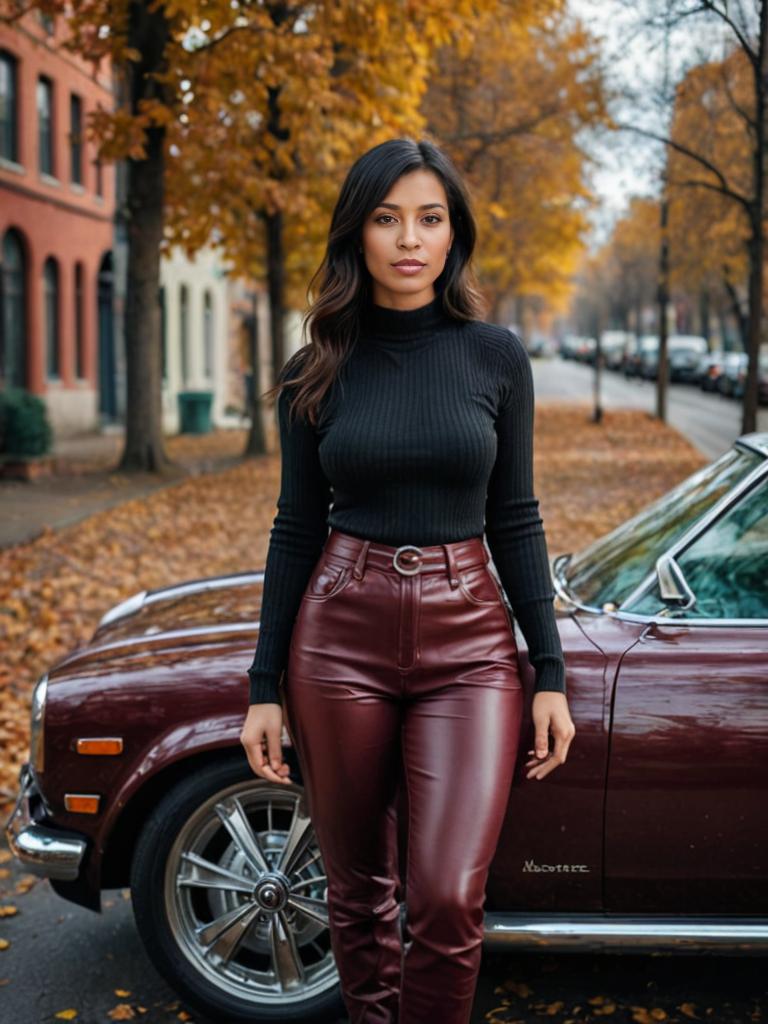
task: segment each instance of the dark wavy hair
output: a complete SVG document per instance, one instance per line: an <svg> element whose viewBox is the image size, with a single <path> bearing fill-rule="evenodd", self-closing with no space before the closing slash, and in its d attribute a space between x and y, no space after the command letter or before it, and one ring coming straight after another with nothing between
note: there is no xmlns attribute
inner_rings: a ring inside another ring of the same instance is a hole
<svg viewBox="0 0 768 1024"><path fill-rule="evenodd" d="M434 172L444 184L454 236L443 270L434 283L436 293L441 293L444 311L458 320L480 319L485 310L470 263L476 241L476 228L468 187L447 154L430 140L415 141L407 136L381 142L360 156L348 171L333 212L324 259L308 284L307 299L319 282L318 295L302 318L302 337L305 342L308 328L311 339L287 360L280 373L276 384L262 394L269 399L289 383L297 388L289 410L293 416L304 415L311 424L316 425L322 400L357 339L361 314L372 293L371 278L361 251L363 226L367 218L402 175L422 168Z"/></svg>

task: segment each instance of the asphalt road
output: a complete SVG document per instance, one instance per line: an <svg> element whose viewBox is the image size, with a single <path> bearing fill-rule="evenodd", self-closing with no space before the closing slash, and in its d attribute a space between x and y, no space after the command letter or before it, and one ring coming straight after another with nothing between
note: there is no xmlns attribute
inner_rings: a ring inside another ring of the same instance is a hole
<svg viewBox="0 0 768 1024"><path fill-rule="evenodd" d="M741 403L681 382L669 385L668 402L668 422L709 458L714 459L724 452L741 433ZM549 359L532 359L536 400L556 400L594 402L594 369L588 365L557 357ZM603 408L635 408L655 413L656 383L627 377L604 369L601 374L601 403ZM758 414L758 429L768 431L768 407L760 406Z"/></svg>
<svg viewBox="0 0 768 1024"><path fill-rule="evenodd" d="M128 889L105 891L101 915L61 900L44 879L36 879L26 893L14 891L25 874L13 862L3 863L10 875L0 881L0 907L16 906L16 915L0 917L0 936L11 944L0 954L0 1020L5 1024L52 1024L68 1018L79 1024L108 1024L114 1020L136 1019L149 1024L205 1024L163 981L145 952L135 928ZM768 957L682 956L535 953L507 955L485 950L471 1024L531 1024L545 1019L557 1024L603 1021L680 1024L696 1019L718 1024L752 1024L768 1015ZM66 1010L77 1010L75 1018L55 1016Z"/></svg>

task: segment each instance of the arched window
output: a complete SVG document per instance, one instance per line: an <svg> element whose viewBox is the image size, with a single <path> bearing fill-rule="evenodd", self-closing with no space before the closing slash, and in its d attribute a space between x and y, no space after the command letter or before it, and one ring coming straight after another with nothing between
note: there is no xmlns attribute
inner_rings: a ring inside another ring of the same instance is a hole
<svg viewBox="0 0 768 1024"><path fill-rule="evenodd" d="M211 379L213 375L214 322L213 304L211 292L206 290L204 297L203 322L204 366L204 372L207 379Z"/></svg>
<svg viewBox="0 0 768 1024"><path fill-rule="evenodd" d="M15 57L6 51L0 51L0 156L10 161L18 162L18 82L17 61Z"/></svg>
<svg viewBox="0 0 768 1024"><path fill-rule="evenodd" d="M46 359L47 373L49 377L58 377L60 368L59 354L59 279L58 264L54 258L50 257L45 261L43 274L44 278L44 323L46 350Z"/></svg>
<svg viewBox="0 0 768 1024"><path fill-rule="evenodd" d="M74 270L74 313L75 347L76 376L81 379L85 376L85 328L84 319L85 315L84 294L84 268L82 262L76 262Z"/></svg>
<svg viewBox="0 0 768 1024"><path fill-rule="evenodd" d="M181 285L180 290L180 304L179 308L180 316L180 345L182 386L186 387L189 379L189 291L187 285Z"/></svg>
<svg viewBox="0 0 768 1024"><path fill-rule="evenodd" d="M26 263L21 237L13 228L5 233L2 244L0 271L0 387L26 387L26 333L27 289Z"/></svg>

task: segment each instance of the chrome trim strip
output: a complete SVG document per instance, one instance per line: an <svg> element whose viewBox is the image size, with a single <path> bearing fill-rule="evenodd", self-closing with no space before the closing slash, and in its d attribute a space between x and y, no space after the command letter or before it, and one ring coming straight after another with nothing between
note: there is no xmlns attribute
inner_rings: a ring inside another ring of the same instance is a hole
<svg viewBox="0 0 768 1024"><path fill-rule="evenodd" d="M248 571L228 576L188 581L162 588L137 592L107 611L101 618L98 624L98 628L138 612L146 605L191 594L219 588L251 584L255 582L262 582L264 578L264 570Z"/></svg>
<svg viewBox="0 0 768 1024"><path fill-rule="evenodd" d="M733 949L739 953L751 951L765 953L768 948L768 918L724 920L715 916L639 916L631 915L577 914L558 916L554 914L539 915L514 912L486 912L484 920L484 943L488 948L504 949L525 947L559 949L663 949L678 950Z"/></svg>
<svg viewBox="0 0 768 1024"><path fill-rule="evenodd" d="M136 593L119 603L115 605L102 615L99 621L97 628L110 624L119 619L133 614L139 611L143 605L147 593L146 589Z"/></svg>

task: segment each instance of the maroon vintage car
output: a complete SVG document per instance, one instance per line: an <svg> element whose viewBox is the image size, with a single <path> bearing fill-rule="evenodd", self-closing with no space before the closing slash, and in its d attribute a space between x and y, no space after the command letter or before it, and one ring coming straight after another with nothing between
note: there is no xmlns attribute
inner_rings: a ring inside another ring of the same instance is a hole
<svg viewBox="0 0 768 1024"><path fill-rule="evenodd" d="M762 951L768 950L768 757L768 434L753 433L624 524L576 555L560 554L552 562L571 709L577 732L567 763L542 782L526 779L523 765L531 740L530 699L508 813L489 882L486 906L487 946L506 947ZM139 593L106 613L89 643L53 664L33 691L31 748L15 809L4 828L13 851L29 870L48 877L58 894L98 911L102 889L130 885L138 928L154 963L189 1004L219 1020L330 1020L343 1011L328 933L325 879L296 759L285 737L293 785L276 786L252 774L238 739L247 704L245 671L254 649L262 572L256 571ZM517 633L524 684L531 697L532 673L523 636ZM405 877L408 847L401 829L401 877Z"/></svg>

